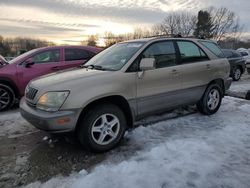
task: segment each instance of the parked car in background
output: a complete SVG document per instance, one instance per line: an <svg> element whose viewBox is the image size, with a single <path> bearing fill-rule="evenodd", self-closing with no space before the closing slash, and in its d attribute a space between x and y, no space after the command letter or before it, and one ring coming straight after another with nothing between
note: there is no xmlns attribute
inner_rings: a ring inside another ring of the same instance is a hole
<svg viewBox="0 0 250 188"><path fill-rule="evenodd" d="M75 46L57 46L53 47L47 47L35 49L25 53L8 62L8 63L0 67L0 111L5 110L12 106L17 99L24 95L25 88L29 81L37 77L54 72L78 66L84 63L90 59L95 55L101 51L101 49L93 47Z"/></svg>
<svg viewBox="0 0 250 188"><path fill-rule="evenodd" d="M5 58L1 55L0 56L0 66L2 66L6 64L7 62Z"/></svg>
<svg viewBox="0 0 250 188"><path fill-rule="evenodd" d="M198 109L202 114L211 115L217 112L221 104L221 102L226 90L230 87L232 80L229 76L230 68L228 60L224 57L223 53L216 43L207 40L193 39L156 37L119 43L103 51L89 61L84 68L50 75L34 80L27 86L25 97L21 100L20 107L20 111L23 117L39 129L53 133L74 132L82 144L87 149L98 152L106 151L116 146L122 138L127 128L133 127L135 121L141 118L181 106L191 104L197 104Z"/></svg>
<svg viewBox="0 0 250 188"><path fill-rule="evenodd" d="M249 49L241 48L237 49L237 51L242 55L245 60L246 61L250 59L250 53Z"/></svg>
<svg viewBox="0 0 250 188"><path fill-rule="evenodd" d="M223 49L222 51L229 61L230 65L230 76L234 79L232 80L236 81L240 80L241 76L245 71L246 66L245 64L245 60L241 54L235 50L229 49Z"/></svg>
<svg viewBox="0 0 250 188"><path fill-rule="evenodd" d="M249 58L246 62L246 65L247 71L250 75L250 60Z"/></svg>
<svg viewBox="0 0 250 188"><path fill-rule="evenodd" d="M14 59L16 57L12 57L8 56L6 57L5 58L7 62L8 62Z"/></svg>

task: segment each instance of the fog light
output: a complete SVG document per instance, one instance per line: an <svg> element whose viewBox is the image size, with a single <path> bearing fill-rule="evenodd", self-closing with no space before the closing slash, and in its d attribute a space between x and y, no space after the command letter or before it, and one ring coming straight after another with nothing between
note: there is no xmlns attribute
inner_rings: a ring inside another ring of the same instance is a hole
<svg viewBox="0 0 250 188"><path fill-rule="evenodd" d="M70 122L70 118L66 117L65 118L61 118L57 120L57 124L62 125Z"/></svg>

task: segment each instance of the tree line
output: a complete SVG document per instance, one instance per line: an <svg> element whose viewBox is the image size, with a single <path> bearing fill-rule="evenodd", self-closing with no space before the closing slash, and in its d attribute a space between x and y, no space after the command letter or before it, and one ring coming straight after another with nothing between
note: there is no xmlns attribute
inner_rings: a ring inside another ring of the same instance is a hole
<svg viewBox="0 0 250 188"><path fill-rule="evenodd" d="M17 37L13 38L4 38L4 37L0 35L0 54L4 56L14 57L23 53L30 50L41 47L51 46L55 45L54 43L44 40L28 38Z"/></svg>
<svg viewBox="0 0 250 188"><path fill-rule="evenodd" d="M198 11L197 15L189 12L174 12L168 13L164 19L161 23L157 24L150 28L135 28L134 32L121 35L116 35L111 32L106 32L102 38L104 40L107 47L112 45L118 42L131 39L136 39L145 37L156 36L166 36L173 37L177 36L186 37L192 37L201 38L212 39L216 41L220 44L226 46L229 48L236 48L240 45L250 48L250 41L242 42L240 40L244 27L240 22L239 17L233 12L228 9L223 7L219 8L210 7L206 9ZM99 35L90 35L86 44L96 46L99 38Z"/></svg>

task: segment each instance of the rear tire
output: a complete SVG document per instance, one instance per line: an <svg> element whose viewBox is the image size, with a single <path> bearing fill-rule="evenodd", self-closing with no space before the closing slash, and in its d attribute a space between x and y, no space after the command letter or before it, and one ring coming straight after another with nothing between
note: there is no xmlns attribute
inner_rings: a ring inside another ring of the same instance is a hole
<svg viewBox="0 0 250 188"><path fill-rule="evenodd" d="M233 70L233 74L232 77L234 81L239 81L241 77L242 73L241 69L239 67L235 67Z"/></svg>
<svg viewBox="0 0 250 188"><path fill-rule="evenodd" d="M4 84L0 84L0 111L4 111L8 109L14 105L15 101L15 94L13 90L8 86Z"/></svg>
<svg viewBox="0 0 250 188"><path fill-rule="evenodd" d="M122 110L117 106L112 104L106 103L107 104L102 104L94 107L87 111L87 112L80 120L78 126L77 133L79 141L83 145L85 149L95 152L104 152L109 150L113 148L120 142L123 137L126 130L126 119L124 114Z"/></svg>
<svg viewBox="0 0 250 188"><path fill-rule="evenodd" d="M222 91L221 87L217 84L213 84L209 85L200 101L197 104L197 108L199 111L200 112L205 115L211 115L215 113L219 110L221 104L222 98Z"/></svg>
<svg viewBox="0 0 250 188"><path fill-rule="evenodd" d="M250 68L247 68L247 71L250 75Z"/></svg>

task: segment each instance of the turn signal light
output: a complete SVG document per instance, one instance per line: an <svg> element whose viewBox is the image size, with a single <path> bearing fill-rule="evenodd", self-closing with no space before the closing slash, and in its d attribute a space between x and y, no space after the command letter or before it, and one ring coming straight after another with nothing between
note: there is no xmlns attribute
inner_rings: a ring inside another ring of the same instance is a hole
<svg viewBox="0 0 250 188"><path fill-rule="evenodd" d="M70 118L66 117L65 118L61 118L57 120L57 124L62 125L63 125L70 122Z"/></svg>

